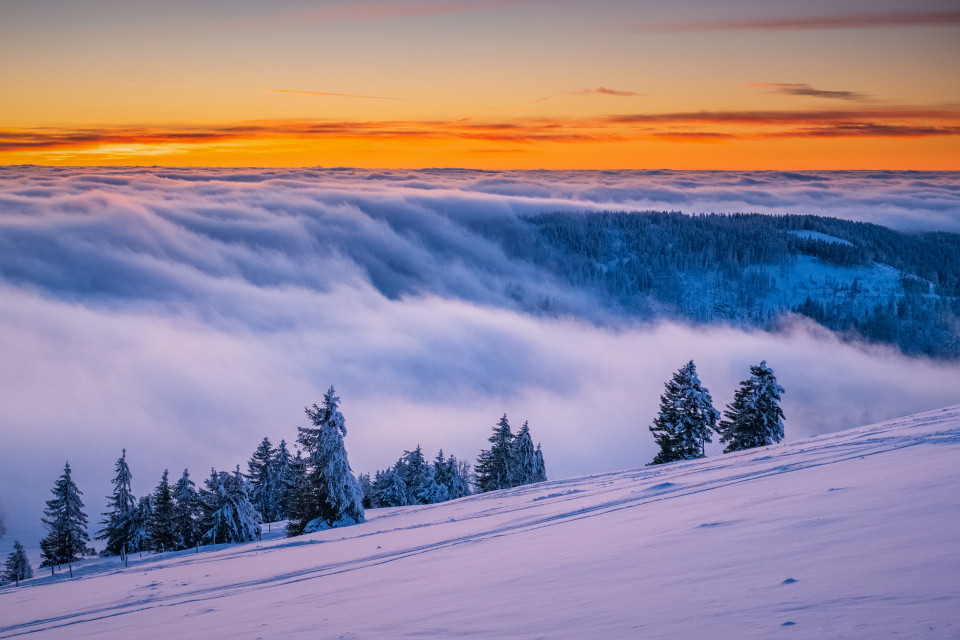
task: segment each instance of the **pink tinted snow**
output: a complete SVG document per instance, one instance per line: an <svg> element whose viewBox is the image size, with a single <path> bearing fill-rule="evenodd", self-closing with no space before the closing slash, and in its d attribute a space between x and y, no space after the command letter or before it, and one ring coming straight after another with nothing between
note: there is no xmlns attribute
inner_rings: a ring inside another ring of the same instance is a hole
<svg viewBox="0 0 960 640"><path fill-rule="evenodd" d="M121 569L114 558L81 564L73 581L43 573L20 588L0 588L0 639L38 633L40 637L122 637L135 629L138 637L564 638L677 637L769 638L788 633L802 638L955 637L960 633L960 580L960 538L955 533L960 509L960 405L840 433L701 460L545 483L431 506L370 510L365 524L288 539L278 538L208 551L133 558L129 569Z"/></svg>

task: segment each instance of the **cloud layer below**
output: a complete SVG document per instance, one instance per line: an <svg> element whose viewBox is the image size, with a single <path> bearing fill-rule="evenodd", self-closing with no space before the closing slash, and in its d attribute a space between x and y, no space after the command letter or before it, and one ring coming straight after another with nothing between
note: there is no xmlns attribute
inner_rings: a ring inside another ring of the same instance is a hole
<svg viewBox="0 0 960 640"><path fill-rule="evenodd" d="M901 357L893 350L845 344L802 322L784 334L599 323L584 319L535 317L517 310L509 292L516 286L544 292L576 309L590 304L580 292L565 289L501 247L502 230L521 224L523 215L555 210L658 209L816 213L879 222L900 228L959 230L960 175L929 173L532 172L296 170L95 170L8 167L0 171L0 378L6 397L0 412L10 462L0 466L0 504L7 514L8 536L37 537L42 503L66 459L73 465L93 522L99 519L115 459L126 446L139 494L151 490L165 467L175 476L187 466L196 480L245 461L262 436L293 441L304 405L316 402L329 384L337 385L349 429L347 443L355 471L381 469L413 445L473 459L503 412L517 425L528 419L554 477L641 465L653 457L653 443L646 429L655 414L664 380L692 357L718 408L726 404L751 364L766 358L786 386L787 435L795 438L959 402L960 367Z"/></svg>

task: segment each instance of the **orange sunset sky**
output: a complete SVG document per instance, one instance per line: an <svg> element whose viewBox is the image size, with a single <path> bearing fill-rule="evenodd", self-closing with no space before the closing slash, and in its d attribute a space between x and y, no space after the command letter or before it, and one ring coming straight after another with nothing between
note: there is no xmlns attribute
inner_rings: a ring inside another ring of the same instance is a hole
<svg viewBox="0 0 960 640"><path fill-rule="evenodd" d="M773 0L688 1L412 0L342 2L274 1L0 0L0 164L276 166L316 165L374 167L781 169L960 169L960 5L955 0L778 2Z"/></svg>

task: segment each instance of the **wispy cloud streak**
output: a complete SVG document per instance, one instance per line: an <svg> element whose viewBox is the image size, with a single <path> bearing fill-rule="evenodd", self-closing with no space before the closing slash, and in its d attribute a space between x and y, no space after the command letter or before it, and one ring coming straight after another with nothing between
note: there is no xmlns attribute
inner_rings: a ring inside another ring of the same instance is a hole
<svg viewBox="0 0 960 640"><path fill-rule="evenodd" d="M269 93L292 94L319 97L359 98L365 99L388 100L400 100L400 98L394 97L379 96L356 94L300 90L280 89L267 90Z"/></svg>
<svg viewBox="0 0 960 640"><path fill-rule="evenodd" d="M623 97L629 97L642 96L646 94L638 92L626 90L617 90L601 86L593 89L586 89L570 92L571 95L597 95Z"/></svg>
<svg viewBox="0 0 960 640"><path fill-rule="evenodd" d="M790 95L808 96L832 99L858 101L867 99L866 94L850 91L824 90L817 89L805 83L750 83L750 87L766 88L778 93Z"/></svg>
<svg viewBox="0 0 960 640"><path fill-rule="evenodd" d="M940 11L938 12L898 12L847 14L740 19L736 20L712 20L638 25L630 29L635 32L658 33L671 33L725 31L774 31L807 30L852 29L927 26L953 26L960 25L960 11Z"/></svg>
<svg viewBox="0 0 960 640"><path fill-rule="evenodd" d="M276 139L334 139L338 138L380 140L467 140L494 143L578 143L631 141L653 138L734 140L813 137L917 137L954 136L960 134L960 110L891 107L875 109L709 111L624 114L585 119L535 118L483 122L474 119L354 121L290 120L254 121L211 126L6 129L0 131L0 152L52 149L88 149L106 145L196 145ZM696 128L709 124L710 129L702 131Z"/></svg>

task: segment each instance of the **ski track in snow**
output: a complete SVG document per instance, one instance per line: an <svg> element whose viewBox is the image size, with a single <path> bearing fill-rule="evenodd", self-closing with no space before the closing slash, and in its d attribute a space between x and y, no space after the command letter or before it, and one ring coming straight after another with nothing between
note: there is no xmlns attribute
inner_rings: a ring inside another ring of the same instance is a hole
<svg viewBox="0 0 960 640"><path fill-rule="evenodd" d="M839 468L856 460L886 455L914 447L952 447L955 461L960 459L960 405L945 409L801 441L681 463L554 481L428 506L372 510L365 524L294 538L224 546L197 554L191 551L136 558L128 569L115 568L115 558L78 563L74 581L42 573L19 588L0 588L0 639L37 634L55 636L92 631L97 634L103 621L131 618L132 625L144 614L166 618L217 611L214 605L247 594L325 580L337 580L352 572L381 571L384 565L498 538L541 535L541 531L585 520L604 528L606 516L623 510L646 509L658 514L678 500L733 488L746 496L767 496L766 481L777 476L827 467ZM311 563L317 556L307 551L319 548L329 561L287 571L286 553L298 553L297 563ZM703 531L739 524L735 513L730 519L704 521L693 529ZM358 543L378 543L394 547L374 553L357 552ZM824 603L828 608L856 606L857 596ZM245 579L239 564L256 561L255 576ZM126 581L119 595L109 591L109 581ZM806 603L783 607L783 613L806 610ZM836 519L825 513L816 526L828 526ZM88 594L103 590L107 596L87 602ZM187 581L202 575L205 584L193 587ZM207 579L238 574L238 580ZM957 594L943 594L939 597L954 601ZM839 485L828 492L843 492L847 488ZM784 586L798 581L785 575ZM278 556L275 569L270 569L273 556ZM785 620L782 626L795 626L793 620ZM930 604L929 596L919 604ZM694 535L688 530L677 535Z"/></svg>

